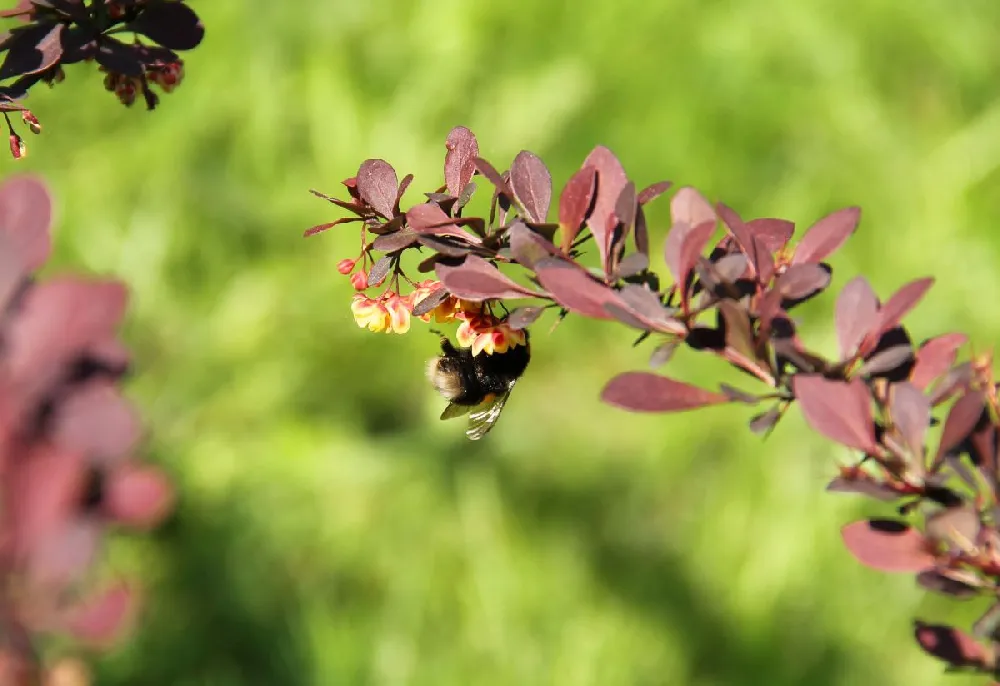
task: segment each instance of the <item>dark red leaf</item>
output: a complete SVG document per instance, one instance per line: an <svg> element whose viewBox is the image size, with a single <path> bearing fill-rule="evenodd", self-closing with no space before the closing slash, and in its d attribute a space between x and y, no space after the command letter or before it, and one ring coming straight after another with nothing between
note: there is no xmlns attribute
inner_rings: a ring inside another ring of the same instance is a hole
<svg viewBox="0 0 1000 686"><path fill-rule="evenodd" d="M158 525L173 509L175 497L174 490L167 476L157 467L135 464L129 464L114 470L107 478L105 495L101 507L105 516L118 523L131 528L143 530Z"/></svg>
<svg viewBox="0 0 1000 686"><path fill-rule="evenodd" d="M766 286L770 283L775 271L774 259L770 251L761 239L750 234L750 240L752 244L752 249L749 255L749 262L753 266L757 276L757 282L762 286Z"/></svg>
<svg viewBox="0 0 1000 686"><path fill-rule="evenodd" d="M890 399L889 408L892 421L897 430L913 456L923 456L925 436L931 419L931 408L929 400L917 387L910 383L904 382L893 384L890 389Z"/></svg>
<svg viewBox="0 0 1000 686"><path fill-rule="evenodd" d="M37 73L45 70L57 63L62 54L61 37L66 24L60 23L41 23L12 30L7 53L0 68L0 80L5 80L18 76Z"/></svg>
<svg viewBox="0 0 1000 686"><path fill-rule="evenodd" d="M52 199L45 183L37 177L26 175L17 175L8 178L0 186L0 230L8 236L19 260L26 270L31 271L40 268L47 260L52 250L52 239L50 230L52 218Z"/></svg>
<svg viewBox="0 0 1000 686"><path fill-rule="evenodd" d="M626 256L619 262L616 275L617 277L622 279L631 277L643 273L649 266L649 259L643 252L635 252Z"/></svg>
<svg viewBox="0 0 1000 686"><path fill-rule="evenodd" d="M842 360L847 360L856 353L858 347L867 334L875 329L879 321L879 302L874 292L864 277L857 276L845 285L837 300L835 314L835 322Z"/></svg>
<svg viewBox="0 0 1000 686"><path fill-rule="evenodd" d="M692 269L715 230L715 222L705 222L693 227L681 224L676 224L670 229L665 246L665 259L679 286L683 288Z"/></svg>
<svg viewBox="0 0 1000 686"><path fill-rule="evenodd" d="M695 189L691 187L681 187L671 200L671 219L674 224L683 223L693 227L710 221L714 227L717 220L717 216L711 204Z"/></svg>
<svg viewBox="0 0 1000 686"><path fill-rule="evenodd" d="M784 299L793 300L798 300L825 289L831 281L831 275L828 270L817 264L800 264L790 266L777 281L776 285Z"/></svg>
<svg viewBox="0 0 1000 686"><path fill-rule="evenodd" d="M488 261L475 255L469 255L458 267L438 263L435 270L439 279L451 294L461 299L472 301L479 301L496 298L501 299L531 297L536 297L541 294L517 284L502 273Z"/></svg>
<svg viewBox="0 0 1000 686"><path fill-rule="evenodd" d="M914 635L918 644L928 654L956 667L977 667L985 669L991 668L993 660L987 649L959 629L945 625L933 625L917 620L914 624Z"/></svg>
<svg viewBox="0 0 1000 686"><path fill-rule="evenodd" d="M672 182L663 180L648 186L638 193L637 201L640 206L647 204L671 188Z"/></svg>
<svg viewBox="0 0 1000 686"><path fill-rule="evenodd" d="M99 65L105 67L107 71L111 71L128 76L139 77L144 73L144 69L139 46L131 45L126 45L110 37L106 37L98 44L96 52L92 55Z"/></svg>
<svg viewBox="0 0 1000 686"><path fill-rule="evenodd" d="M896 327L905 315L917 305L934 282L934 278L924 278L908 283L902 287L881 306L879 314L878 332L883 333Z"/></svg>
<svg viewBox="0 0 1000 686"><path fill-rule="evenodd" d="M552 185L551 174L543 162L535 154L523 149L515 158L510 168L510 185L520 203L525 210L529 221L536 223L545 223L551 201L552 193Z"/></svg>
<svg viewBox="0 0 1000 686"><path fill-rule="evenodd" d="M128 26L129 30L146 36L165 48L173 50L189 50L198 46L204 37L205 29L197 14L183 2L165 2L148 5Z"/></svg>
<svg viewBox="0 0 1000 686"><path fill-rule="evenodd" d="M388 253L395 253L418 242L420 235L412 229L408 227L398 231L384 235L379 236L372 242L372 248L378 251Z"/></svg>
<svg viewBox="0 0 1000 686"><path fill-rule="evenodd" d="M979 587L981 583L973 573L963 573L958 570L937 570L929 569L916 574L916 582L924 589L958 598L970 598L978 595L982 592Z"/></svg>
<svg viewBox="0 0 1000 686"><path fill-rule="evenodd" d="M822 261L836 251L853 233L856 229L860 220L860 207L849 207L837 211L820 219L808 229L796 247L792 263L797 264L810 262L817 263Z"/></svg>
<svg viewBox="0 0 1000 686"><path fill-rule="evenodd" d="M603 146L596 146L584 161L583 167L593 167L597 172L597 189L592 212L587 220L587 224L596 242L602 267L608 273L610 265L610 253L611 231L614 225L612 218L616 202L628 181L624 168L612 151Z"/></svg>
<svg viewBox="0 0 1000 686"><path fill-rule="evenodd" d="M369 159L361 164L356 177L358 191L361 197L380 214L390 220L394 214L394 208L398 187L397 177L395 171L391 165L382 159Z"/></svg>
<svg viewBox="0 0 1000 686"><path fill-rule="evenodd" d="M393 210L394 214L398 214L400 211L400 203L403 196L414 178L413 174L407 174L401 181L397 190Z"/></svg>
<svg viewBox="0 0 1000 686"><path fill-rule="evenodd" d="M450 131L446 140L446 147L447 151L444 166L444 173L448 192L455 196L459 196L471 179L476 169L474 161L479 155L478 143L474 134L467 128L463 126L457 126Z"/></svg>
<svg viewBox="0 0 1000 686"><path fill-rule="evenodd" d="M368 274L367 279L368 286L373 287L378 287L383 283L394 263L395 259L389 255L384 255L372 266Z"/></svg>
<svg viewBox="0 0 1000 686"><path fill-rule="evenodd" d="M684 330L680 322L672 322L672 311L664 307L660 300L659 295L654 293L644 286L630 284L619 290L619 297L623 303L649 325L655 325L676 324L670 329ZM656 330L663 330L661 326L656 326Z"/></svg>
<svg viewBox="0 0 1000 686"><path fill-rule="evenodd" d="M647 372L626 372L615 377L606 385L601 394L601 399L608 404L630 411L641 412L678 412L728 402L725 395L713 392L685 383Z"/></svg>
<svg viewBox="0 0 1000 686"><path fill-rule="evenodd" d="M930 540L944 545L953 550L969 550L975 547L981 527L981 522L978 511L972 505L958 505L935 511L925 517L925 535Z"/></svg>
<svg viewBox="0 0 1000 686"><path fill-rule="evenodd" d="M498 193L503 194L508 200L516 205L520 202L516 197L507 181L486 159L476 157L474 161L475 168L495 186Z"/></svg>
<svg viewBox="0 0 1000 686"><path fill-rule="evenodd" d="M772 430L780 419L782 415L780 407L776 406L764 412L753 416L749 421L749 427L752 432L757 435L762 435Z"/></svg>
<svg viewBox="0 0 1000 686"><path fill-rule="evenodd" d="M894 520L874 518L854 522L844 526L841 533L844 543L855 559L865 566L884 572L918 572L934 567L935 557L930 551L930 546L922 534L904 523Z"/></svg>
<svg viewBox="0 0 1000 686"><path fill-rule="evenodd" d="M416 317L426 315L443 302L449 295L448 291L442 285L437 285L431 289L429 293L420 299L416 301L412 309L411 314Z"/></svg>
<svg viewBox="0 0 1000 686"><path fill-rule="evenodd" d="M945 373L955 361L958 349L968 341L966 334L952 333L939 336L929 340L922 344L916 353L916 362L909 379L917 388L926 389L930 382Z"/></svg>
<svg viewBox="0 0 1000 686"><path fill-rule="evenodd" d="M657 346L650 355L649 364L651 368L655 369L667 363L672 357L677 348L680 344L681 340L677 338L673 338L665 341Z"/></svg>
<svg viewBox="0 0 1000 686"><path fill-rule="evenodd" d="M749 259L741 252L737 252L726 255L714 263L715 275L724 282L729 283L733 283L745 275L749 264Z"/></svg>
<svg viewBox="0 0 1000 686"><path fill-rule="evenodd" d="M611 320L612 316L605 308L606 303L621 307L625 306L615 291L595 279L587 272L574 264L558 258L547 258L536 263L535 270L540 283L551 295L553 299L565 308L592 318Z"/></svg>
<svg viewBox="0 0 1000 686"><path fill-rule="evenodd" d="M770 253L775 253L784 248L794 233L794 223L786 220L769 218L758 218L746 222L746 227L750 233L762 241Z"/></svg>
<svg viewBox="0 0 1000 686"><path fill-rule="evenodd" d="M755 251L753 239L753 235L739 216L734 210L721 203L716 203L716 212L735 240L737 245L750 259L756 270Z"/></svg>
<svg viewBox="0 0 1000 686"><path fill-rule="evenodd" d="M906 344L889 347L865 359L864 363L858 370L858 374L865 377L884 375L900 368L911 361L913 357L913 352L911 346Z"/></svg>
<svg viewBox="0 0 1000 686"><path fill-rule="evenodd" d="M506 320L508 325L513 329L518 330L526 328L537 320L545 311L545 307L535 306L525 306L517 308L510 313Z"/></svg>
<svg viewBox="0 0 1000 686"><path fill-rule="evenodd" d="M794 394L799 401L808 424L815 430L834 441L867 453L877 451L870 397L865 384L857 378L847 382L830 380L818 375L799 374L794 377L792 384Z"/></svg>
<svg viewBox="0 0 1000 686"><path fill-rule="evenodd" d="M463 230L434 202L428 202L413 206L406 214L407 223L412 230L420 234L439 236L451 236L477 245L482 243L481 238Z"/></svg>
<svg viewBox="0 0 1000 686"><path fill-rule="evenodd" d="M636 250L641 254L648 257L649 251L649 242L647 222L643 205L638 205L636 212L634 230L634 239Z"/></svg>
<svg viewBox="0 0 1000 686"><path fill-rule="evenodd" d="M760 401L759 397L736 388L728 384L722 383L719 390L731 401L745 404L754 405Z"/></svg>
<svg viewBox="0 0 1000 686"><path fill-rule="evenodd" d="M597 174L596 169L588 166L577 171L567 182L560 195L559 202L559 222L562 233L561 247L564 254L568 252L587 216L592 204L596 188Z"/></svg>
<svg viewBox="0 0 1000 686"><path fill-rule="evenodd" d="M558 254L558 251L553 244L546 240L536 232L531 230L522 221L518 220L511 224L509 231L510 250L515 260L520 264L532 269L538 261L550 256Z"/></svg>
<svg viewBox="0 0 1000 686"><path fill-rule="evenodd" d="M615 204L614 214L618 222L627 227L631 226L635 219L636 212L638 208L634 182L628 181L622 189Z"/></svg>
<svg viewBox="0 0 1000 686"><path fill-rule="evenodd" d="M942 430L937 453L937 460L941 460L945 454L957 447L971 434L985 407L983 395L979 390L970 390L963 394L950 409Z"/></svg>
<svg viewBox="0 0 1000 686"><path fill-rule="evenodd" d="M887 502L899 499L901 497L898 492L886 485L863 478L848 478L840 476L831 481L826 488L827 492L860 494Z"/></svg>

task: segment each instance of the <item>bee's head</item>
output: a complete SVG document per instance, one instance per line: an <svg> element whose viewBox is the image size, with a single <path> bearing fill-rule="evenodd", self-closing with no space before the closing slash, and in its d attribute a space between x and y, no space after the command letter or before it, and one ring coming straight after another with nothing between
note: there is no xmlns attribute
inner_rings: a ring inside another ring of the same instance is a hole
<svg viewBox="0 0 1000 686"><path fill-rule="evenodd" d="M436 357L428 360L426 367L426 375L430 382L443 397L449 400L453 400L461 396L464 392L462 377L460 371L448 357Z"/></svg>

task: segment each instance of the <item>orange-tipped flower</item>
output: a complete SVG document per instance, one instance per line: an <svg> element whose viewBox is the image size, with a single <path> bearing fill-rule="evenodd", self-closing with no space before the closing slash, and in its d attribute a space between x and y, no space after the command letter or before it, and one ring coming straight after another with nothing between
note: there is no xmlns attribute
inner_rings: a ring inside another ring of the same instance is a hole
<svg viewBox="0 0 1000 686"><path fill-rule="evenodd" d="M358 293L354 295L351 305L351 309L357 324L360 328L366 328L373 332L386 331L390 325L390 315L383 302Z"/></svg>
<svg viewBox="0 0 1000 686"><path fill-rule="evenodd" d="M347 258L349 259L344 259L338 262L336 267L338 272L344 275L350 274L354 269L358 260Z"/></svg>

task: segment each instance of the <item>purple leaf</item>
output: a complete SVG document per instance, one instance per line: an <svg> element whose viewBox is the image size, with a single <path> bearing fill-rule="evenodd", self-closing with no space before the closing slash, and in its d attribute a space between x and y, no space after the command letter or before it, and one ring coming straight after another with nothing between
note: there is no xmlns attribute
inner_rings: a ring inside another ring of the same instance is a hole
<svg viewBox="0 0 1000 686"><path fill-rule="evenodd" d="M794 394L800 403L807 422L813 429L834 441L866 453L877 452L869 393L863 382L857 379L846 382L830 380L818 375L797 374L794 378L792 384Z"/></svg>
<svg viewBox="0 0 1000 686"><path fill-rule="evenodd" d="M596 242L602 267L607 274L610 267L610 253L611 231L614 225L612 218L616 202L628 181L625 171L618 159L609 149L603 146L597 146L588 156L584 162L583 167L589 166L595 168L598 176L596 196L593 209L587 221L588 226Z"/></svg>
<svg viewBox="0 0 1000 686"><path fill-rule="evenodd" d="M378 287L383 283L394 263L394 258L389 255L384 255L372 266L367 276L367 282L369 287Z"/></svg>
<svg viewBox="0 0 1000 686"><path fill-rule="evenodd" d="M606 403L629 411L642 412L678 412L728 402L728 398L724 395L648 372L626 372L612 379L601 392L601 399Z"/></svg>
<svg viewBox="0 0 1000 686"><path fill-rule="evenodd" d="M394 253L418 242L420 235L411 228L407 227L398 231L384 235L379 236L372 242L372 248L378 251L388 253Z"/></svg>
<svg viewBox="0 0 1000 686"><path fill-rule="evenodd" d="M911 454L918 457L923 455L925 438L931 417L931 408L929 400L917 387L910 383L904 382L893 384L890 389L890 399L889 408L892 421L900 435L909 449Z"/></svg>
<svg viewBox="0 0 1000 686"><path fill-rule="evenodd" d="M896 327L905 315L916 306L933 284L934 278L924 278L909 283L903 286L884 303L880 309L879 316L878 333L883 333Z"/></svg>
<svg viewBox="0 0 1000 686"><path fill-rule="evenodd" d="M748 424L751 431L757 435L762 435L772 430L780 419L782 415L780 407L776 406L764 412L755 415L750 419Z"/></svg>
<svg viewBox="0 0 1000 686"><path fill-rule="evenodd" d="M462 264L455 266L436 264L436 274L447 290L457 298L472 301L480 301L488 299L508 299L540 296L536 292L519 285L503 274L488 261L475 255L469 255Z"/></svg>
<svg viewBox="0 0 1000 686"><path fill-rule="evenodd" d="M428 314L447 299L449 295L448 291L441 285L437 285L431 288L431 291L415 302L410 315L418 317Z"/></svg>
<svg viewBox="0 0 1000 686"><path fill-rule="evenodd" d="M509 327L516 330L524 329L536 321L545 311L545 307L535 306L525 306L514 309L508 316L506 320Z"/></svg>
<svg viewBox="0 0 1000 686"><path fill-rule="evenodd" d="M759 218L746 222L746 227L750 233L762 241L770 253L776 253L784 248L794 233L794 223L786 220L769 218Z"/></svg>
<svg viewBox="0 0 1000 686"><path fill-rule="evenodd" d="M18 258L27 271L32 271L39 268L47 261L52 249L52 239L50 229L52 218L52 199L45 183L37 177L25 175L11 176L0 185L0 231L7 235Z"/></svg>
<svg viewBox="0 0 1000 686"><path fill-rule="evenodd" d="M0 68L0 80L5 80L18 76L41 72L57 63L62 54L61 37L66 24L41 23L17 29L11 33L7 47L7 53Z"/></svg>
<svg viewBox="0 0 1000 686"><path fill-rule="evenodd" d="M447 151L444 166L444 172L447 188L450 194L457 197L471 180L476 168L474 161L479 155L478 143L474 134L467 128L463 126L457 126L450 131L446 140L446 147Z"/></svg>
<svg viewBox="0 0 1000 686"><path fill-rule="evenodd" d="M475 168L495 186L497 193L502 194L512 203L519 205L520 201L516 197L507 181L486 159L476 157L474 161Z"/></svg>
<svg viewBox="0 0 1000 686"><path fill-rule="evenodd" d="M944 423L939 442L936 461L940 461L944 455L958 446L971 434L982 414L985 406L982 393L977 390L970 390L963 394L952 406Z"/></svg>
<svg viewBox="0 0 1000 686"><path fill-rule="evenodd" d="M361 164L356 177L357 189L361 197L380 214L387 219L392 219L398 186L396 174L392 166L384 160L378 159L369 159Z"/></svg>
<svg viewBox="0 0 1000 686"><path fill-rule="evenodd" d="M567 309L596 319L610 319L613 317L605 309L605 305L610 303L619 307L625 306L615 291L595 279L587 272L574 264L558 258L548 258L535 264L535 271L541 285L550 293L554 300Z"/></svg>
<svg viewBox="0 0 1000 686"><path fill-rule="evenodd" d="M681 293L682 304L686 309L688 301L688 291L686 284L689 275L715 229L715 222L705 222L683 233L677 263L677 283ZM666 244L670 247L670 235Z"/></svg>
<svg viewBox="0 0 1000 686"><path fill-rule="evenodd" d="M618 222L622 224L626 227L631 226L635 219L636 212L638 208L634 182L629 181L623 188L615 204L614 214Z"/></svg>
<svg viewBox="0 0 1000 686"><path fill-rule="evenodd" d="M734 283L746 274L749 263L749 259L741 252L736 252L724 256L714 264L715 273L723 282L730 283Z"/></svg>
<svg viewBox="0 0 1000 686"><path fill-rule="evenodd" d="M931 625L918 620L914 624L914 636L919 646L928 654L956 667L977 667L983 669L988 669L992 667L993 659L987 649L959 629L945 625Z"/></svg>
<svg viewBox="0 0 1000 686"><path fill-rule="evenodd" d="M97 63L108 70L128 76L138 77L144 74L143 62L140 58L140 48L135 45L126 45L110 37L106 37L99 44L96 52L93 56Z"/></svg>
<svg viewBox="0 0 1000 686"><path fill-rule="evenodd" d="M508 232L511 252L515 260L520 264L530 269L540 260L559 253L555 246L537 233L528 228L521 220L517 220L511 224Z"/></svg>
<svg viewBox="0 0 1000 686"><path fill-rule="evenodd" d="M939 336L929 340L922 344L916 353L916 362L910 376L911 383L922 390L926 389L930 382L945 373L955 361L958 349L968 341L966 334L952 333Z"/></svg>
<svg viewBox="0 0 1000 686"><path fill-rule="evenodd" d="M617 278L628 278L639 274L645 271L649 266L649 259L646 254L640 252L636 252L628 255L619 262L616 274Z"/></svg>
<svg viewBox="0 0 1000 686"><path fill-rule="evenodd" d="M436 203L428 202L413 206L406 214L407 223L412 230L421 234L440 236L450 236L461 239L474 244L481 244L481 239L459 228L453 221Z"/></svg>
<svg viewBox="0 0 1000 686"><path fill-rule="evenodd" d="M874 292L864 277L858 276L846 284L840 294L836 303L835 322L842 360L847 360L856 353L859 346L867 334L877 326L879 318L879 302Z"/></svg>
<svg viewBox="0 0 1000 686"><path fill-rule="evenodd" d="M878 500L887 502L898 500L901 496L897 491L886 485L872 481L866 478L848 478L844 476L838 476L829 483L826 488L827 492L861 494Z"/></svg>
<svg viewBox="0 0 1000 686"><path fill-rule="evenodd" d="M841 532L844 543L856 560L867 567L886 572L919 572L934 566L935 558L930 551L930 545L919 531L899 521L886 519L873 518L854 522L843 527Z"/></svg>
<svg viewBox="0 0 1000 686"><path fill-rule="evenodd" d="M402 197L414 178L413 174L407 174L401 181L397 190L393 208L393 214L399 214L400 210L400 204Z"/></svg>
<svg viewBox="0 0 1000 686"><path fill-rule="evenodd" d="M970 598L980 594L981 581L972 573L964 573L959 570L937 570L929 569L916 574L916 582L923 588L938 593L958 598Z"/></svg>
<svg viewBox="0 0 1000 686"><path fill-rule="evenodd" d="M192 9L182 2L163 2L146 6L135 20L128 25L129 30L146 36L165 48L173 50L189 50L198 46L204 37L204 26Z"/></svg>
<svg viewBox="0 0 1000 686"><path fill-rule="evenodd" d="M523 149L515 158L510 168L510 184L514 193L526 212L528 219L534 223L544 223L548 213L552 195L552 182L550 172L542 161L535 154Z"/></svg>
<svg viewBox="0 0 1000 686"><path fill-rule="evenodd" d="M736 212L727 206L721 203L717 203L716 210L719 216L735 240L738 246L750 259L756 270L755 251L752 233L747 228L745 224Z"/></svg>
<svg viewBox="0 0 1000 686"><path fill-rule="evenodd" d="M597 173L594 168L588 166L579 170L568 180L561 193L559 200L559 222L562 233L561 247L564 254L568 252L587 216L592 204L596 187Z"/></svg>
<svg viewBox="0 0 1000 686"><path fill-rule="evenodd" d="M711 204L695 189L691 187L681 187L671 200L671 218L673 224L682 223L692 226L696 226L710 221L714 226L717 221L717 216Z"/></svg>
<svg viewBox="0 0 1000 686"><path fill-rule="evenodd" d="M834 253L853 233L856 229L860 220L860 207L849 207L837 211L820 219L808 229L796 247L792 261L793 265L810 262L817 263Z"/></svg>
<svg viewBox="0 0 1000 686"><path fill-rule="evenodd" d="M789 300L798 300L825 289L831 281L831 273L818 264L791 265L778 280L776 284L783 298Z"/></svg>
<svg viewBox="0 0 1000 686"><path fill-rule="evenodd" d="M858 374L864 377L884 375L899 369L913 359L913 352L910 344L903 344L889 347L865 359L864 363L858 370Z"/></svg>
<svg viewBox="0 0 1000 686"><path fill-rule="evenodd" d="M667 181L661 181L648 186L638 193L637 201L640 206L647 204L671 188L673 182Z"/></svg>
<svg viewBox="0 0 1000 686"><path fill-rule="evenodd" d="M667 363L672 357L677 348L680 344L680 339L676 338L671 338L658 345L650 355L649 364L651 368L655 369Z"/></svg>

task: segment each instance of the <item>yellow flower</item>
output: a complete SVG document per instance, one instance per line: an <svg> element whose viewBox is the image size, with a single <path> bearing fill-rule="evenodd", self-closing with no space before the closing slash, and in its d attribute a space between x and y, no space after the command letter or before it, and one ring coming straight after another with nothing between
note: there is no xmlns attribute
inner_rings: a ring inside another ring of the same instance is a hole
<svg viewBox="0 0 1000 686"><path fill-rule="evenodd" d="M387 293L388 296L385 305L389 318L389 327L385 333L391 333L404 334L410 329L411 314L404 301L397 293Z"/></svg>
<svg viewBox="0 0 1000 686"><path fill-rule="evenodd" d="M456 336L458 342L461 347L471 348L472 354L477 355L483 352L489 355L506 352L512 347L525 344L526 340L524 330L514 330L506 323L487 316L468 316L459 327Z"/></svg>
<svg viewBox="0 0 1000 686"><path fill-rule="evenodd" d="M351 309L357 324L361 328L367 328L373 332L386 331L390 325L390 315L382 301L369 298L357 292L352 299Z"/></svg>

